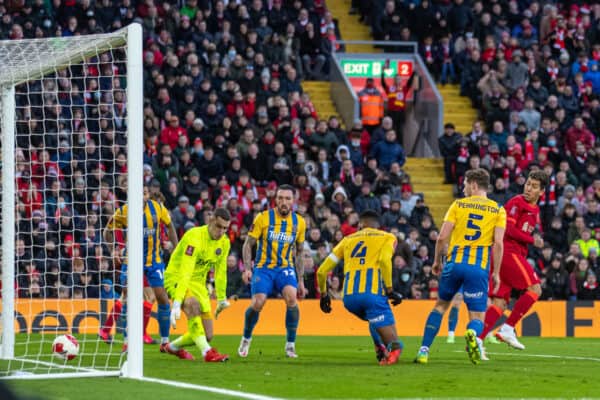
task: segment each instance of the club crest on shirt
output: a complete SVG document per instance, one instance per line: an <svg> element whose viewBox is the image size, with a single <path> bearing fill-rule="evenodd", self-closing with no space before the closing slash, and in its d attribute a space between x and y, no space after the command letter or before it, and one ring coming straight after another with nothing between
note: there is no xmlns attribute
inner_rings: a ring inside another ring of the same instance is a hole
<svg viewBox="0 0 600 400"><path fill-rule="evenodd" d="M189 256L192 256L194 251L194 247L190 245L188 245L185 251L185 254Z"/></svg>
<svg viewBox="0 0 600 400"><path fill-rule="evenodd" d="M215 252L215 253L218 257L222 252L222 249L221 248L217 248Z"/></svg>

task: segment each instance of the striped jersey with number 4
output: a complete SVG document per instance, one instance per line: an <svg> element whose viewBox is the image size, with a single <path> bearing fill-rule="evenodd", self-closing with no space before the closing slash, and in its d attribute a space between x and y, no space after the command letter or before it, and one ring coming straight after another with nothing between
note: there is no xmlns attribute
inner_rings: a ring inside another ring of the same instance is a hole
<svg viewBox="0 0 600 400"><path fill-rule="evenodd" d="M396 245L396 239L394 235L377 229L365 228L343 239L332 251L336 258L344 260L344 296L366 293L383 295L385 291L385 285L391 286L391 258ZM389 257L388 263L383 262L382 257Z"/></svg>
<svg viewBox="0 0 600 400"><path fill-rule="evenodd" d="M485 269L489 268L491 249L494 239L494 231L496 227L505 228L506 224L506 213L503 207L493 200L478 196L472 196L466 198L455 200L449 209L444 219L454 225L448 248L448 262L479 266Z"/></svg>

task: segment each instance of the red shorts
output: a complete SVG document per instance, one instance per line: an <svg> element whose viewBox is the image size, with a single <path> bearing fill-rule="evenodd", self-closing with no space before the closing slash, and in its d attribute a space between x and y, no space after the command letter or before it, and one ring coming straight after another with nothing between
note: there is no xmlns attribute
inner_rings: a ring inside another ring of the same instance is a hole
<svg viewBox="0 0 600 400"><path fill-rule="evenodd" d="M504 253L502 261L502 265L500 273L500 288L496 294L492 294L493 290L493 282L490 276L489 296L492 297L502 298L509 303L512 289L523 290L535 284L540 284L539 278L534 270L523 256L513 253Z"/></svg>

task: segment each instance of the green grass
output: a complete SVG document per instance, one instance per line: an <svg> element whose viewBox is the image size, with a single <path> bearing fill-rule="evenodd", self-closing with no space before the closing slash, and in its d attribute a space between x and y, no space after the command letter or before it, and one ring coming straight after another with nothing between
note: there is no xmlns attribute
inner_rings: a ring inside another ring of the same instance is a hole
<svg viewBox="0 0 600 400"><path fill-rule="evenodd" d="M451 345L445 343L445 338L439 338L434 345L427 365L418 365L411 363L419 346L419 338L404 338L405 348L400 364L389 367L377 366L369 337L299 337L297 348L300 358L294 360L283 357L284 337L258 336L253 341L250 354L247 359L241 359L235 354L240 337L226 336L215 338L215 346L231 355L231 361L224 364L209 364L198 361L187 362L159 353L156 346L145 346L145 376L210 386L250 393L293 399L373 399L410 397L443 398L485 397L520 398L526 397L569 398L597 396L600 371L600 341L596 339L554 339L522 338L527 348L524 352L509 349L506 345L487 345L491 361L478 365L472 365L465 354L463 341L457 338L457 344ZM17 393L43 395L45 399L64 400L149 399L224 399L228 397L207 393L115 378L73 379L61 384L56 380L11 381L10 384ZM559 358L544 358L535 355L551 355ZM84 397L78 388L86 388Z"/></svg>

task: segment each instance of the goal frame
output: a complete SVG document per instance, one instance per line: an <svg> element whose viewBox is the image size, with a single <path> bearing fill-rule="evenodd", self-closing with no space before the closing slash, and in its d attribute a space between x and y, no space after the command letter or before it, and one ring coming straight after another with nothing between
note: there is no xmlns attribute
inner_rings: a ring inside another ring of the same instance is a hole
<svg viewBox="0 0 600 400"><path fill-rule="evenodd" d="M2 288L2 312L1 321L2 329L0 359L8 360L15 359L15 223L15 122L16 107L15 96L15 87L25 82L38 79L55 70L65 68L118 45L127 45L127 126L128 226L127 245L128 263L133 266L143 265L143 129L143 85L142 28L140 24L134 23L122 29L126 31L126 43L121 35L110 34L96 35L99 40L75 51L66 51L64 57L58 57L48 61L46 66L22 68L16 71L0 71L0 89L2 129L0 139L2 143ZM71 372L28 375L9 375L0 379L38 379L80 377L111 376L119 375L130 378L143 378L143 343L142 339L143 307L143 271L141 267L128 269L128 283L127 300L129 310L127 314L128 344L127 360L123 364L120 371L104 371L91 368L72 368L79 371ZM0 46L14 41L0 41ZM30 360L34 363L44 363L37 360ZM19 361L28 361L19 357Z"/></svg>

